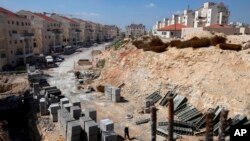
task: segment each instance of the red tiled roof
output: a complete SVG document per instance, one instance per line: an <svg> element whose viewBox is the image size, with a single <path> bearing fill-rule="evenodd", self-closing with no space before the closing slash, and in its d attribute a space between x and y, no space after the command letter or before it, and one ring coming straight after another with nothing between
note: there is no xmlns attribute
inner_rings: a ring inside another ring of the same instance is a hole
<svg viewBox="0 0 250 141"><path fill-rule="evenodd" d="M231 26L227 25L218 24L214 24L207 27L208 28L233 28Z"/></svg>
<svg viewBox="0 0 250 141"><path fill-rule="evenodd" d="M71 19L64 16L60 16L63 18L67 20L71 23L77 23L77 22Z"/></svg>
<svg viewBox="0 0 250 141"><path fill-rule="evenodd" d="M39 13L33 13L37 16L38 16L43 19L49 22L57 22L57 21L43 14Z"/></svg>
<svg viewBox="0 0 250 141"><path fill-rule="evenodd" d="M9 16L14 17L20 17L20 16L8 10L1 7L0 8L0 13L2 13Z"/></svg>
<svg viewBox="0 0 250 141"><path fill-rule="evenodd" d="M179 30L183 30L181 29L187 27L187 26L180 24L171 24L173 25L166 26L162 28L158 29L158 31L170 31Z"/></svg>

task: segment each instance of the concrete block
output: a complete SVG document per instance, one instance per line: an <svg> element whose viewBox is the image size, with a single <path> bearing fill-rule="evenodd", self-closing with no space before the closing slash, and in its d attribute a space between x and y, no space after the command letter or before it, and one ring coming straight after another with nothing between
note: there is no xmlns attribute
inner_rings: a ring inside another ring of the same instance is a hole
<svg viewBox="0 0 250 141"><path fill-rule="evenodd" d="M73 105L72 103L66 103L68 104L63 104L63 108L64 108L68 111L70 112L70 107L74 106Z"/></svg>
<svg viewBox="0 0 250 141"><path fill-rule="evenodd" d="M86 141L98 141L98 135L91 135L89 136L88 134Z"/></svg>
<svg viewBox="0 0 250 141"><path fill-rule="evenodd" d="M97 135L98 133L98 126L96 122L94 121L88 121L90 122L86 122L85 125L85 131L87 135L88 136Z"/></svg>
<svg viewBox="0 0 250 141"><path fill-rule="evenodd" d="M49 114L48 113L48 111L47 102L45 98L41 98L39 101L39 109L42 116L45 115Z"/></svg>
<svg viewBox="0 0 250 141"><path fill-rule="evenodd" d="M93 120L96 121L96 115L97 117L96 112L97 111L93 108L89 108L84 111L85 116L89 117Z"/></svg>
<svg viewBox="0 0 250 141"><path fill-rule="evenodd" d="M107 99L111 100L112 98L112 86L108 85L106 85L104 89L104 93Z"/></svg>
<svg viewBox="0 0 250 141"><path fill-rule="evenodd" d="M75 120L75 121L68 122L67 129L68 136L69 135L73 136L76 135L80 135L81 131L81 128L79 120Z"/></svg>
<svg viewBox="0 0 250 141"><path fill-rule="evenodd" d="M73 106L79 106L81 110L81 104L80 100L75 100L73 101L72 102Z"/></svg>
<svg viewBox="0 0 250 141"><path fill-rule="evenodd" d="M152 99L146 99L145 103L145 107L148 108L152 105L153 102Z"/></svg>
<svg viewBox="0 0 250 141"><path fill-rule="evenodd" d="M72 106L74 107L70 107L70 111L71 117L75 118L77 120L80 118L81 114L81 110L79 106Z"/></svg>
<svg viewBox="0 0 250 141"><path fill-rule="evenodd" d="M58 122L58 114L50 114L50 118L52 122Z"/></svg>
<svg viewBox="0 0 250 141"><path fill-rule="evenodd" d="M102 132L102 137L101 141L117 141L117 134L114 132Z"/></svg>
<svg viewBox="0 0 250 141"><path fill-rule="evenodd" d="M50 112L50 113L55 114L57 114L58 109L60 109L60 105L58 103L54 103L52 104L51 104L49 108Z"/></svg>
<svg viewBox="0 0 250 141"><path fill-rule="evenodd" d="M112 120L108 119L104 119L100 121L100 129L103 131L113 131L114 129L114 124Z"/></svg>
<svg viewBox="0 0 250 141"><path fill-rule="evenodd" d="M63 106L63 104L65 104L69 103L69 99L67 98L62 98L61 100L60 98L60 103L61 109Z"/></svg>
<svg viewBox="0 0 250 141"><path fill-rule="evenodd" d="M89 117L85 117L87 116L83 117L80 117L79 122L80 120L80 124L82 128L82 130L85 130L85 124L90 121L94 121Z"/></svg>
<svg viewBox="0 0 250 141"><path fill-rule="evenodd" d="M121 100L121 96L120 95L121 89L120 88L112 87L112 101L115 102L120 102Z"/></svg>

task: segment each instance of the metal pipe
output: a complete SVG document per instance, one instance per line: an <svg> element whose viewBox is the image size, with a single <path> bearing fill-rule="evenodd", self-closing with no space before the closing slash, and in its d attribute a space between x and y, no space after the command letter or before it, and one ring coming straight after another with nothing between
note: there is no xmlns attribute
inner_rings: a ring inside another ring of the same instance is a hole
<svg viewBox="0 0 250 141"><path fill-rule="evenodd" d="M151 141L156 141L156 133L157 119L157 113L156 112L157 110L154 105L152 108L151 106Z"/></svg>
<svg viewBox="0 0 250 141"><path fill-rule="evenodd" d="M213 141L213 125L214 111L210 110L206 113L206 132L205 141Z"/></svg>
<svg viewBox="0 0 250 141"><path fill-rule="evenodd" d="M169 141L174 141L173 136L173 129L174 115L174 108L173 97L169 96L171 97L168 97L169 105L169 112L168 116L169 114L168 123L169 121L168 130L168 135Z"/></svg>
<svg viewBox="0 0 250 141"><path fill-rule="evenodd" d="M225 131L227 124L227 119L228 113L229 111L225 109L224 108L221 112L220 117L220 124L219 133L218 140L221 141L225 141Z"/></svg>

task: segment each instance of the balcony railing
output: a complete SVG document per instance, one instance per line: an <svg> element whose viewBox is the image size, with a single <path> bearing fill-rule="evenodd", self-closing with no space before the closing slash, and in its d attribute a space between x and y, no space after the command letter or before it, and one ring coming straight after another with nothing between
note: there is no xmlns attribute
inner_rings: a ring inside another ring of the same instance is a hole
<svg viewBox="0 0 250 141"><path fill-rule="evenodd" d="M51 30L51 31L56 34L60 34L64 32L63 31L62 29L55 29Z"/></svg>
<svg viewBox="0 0 250 141"><path fill-rule="evenodd" d="M24 37L33 37L34 35L34 33L30 33L27 32L20 34Z"/></svg>

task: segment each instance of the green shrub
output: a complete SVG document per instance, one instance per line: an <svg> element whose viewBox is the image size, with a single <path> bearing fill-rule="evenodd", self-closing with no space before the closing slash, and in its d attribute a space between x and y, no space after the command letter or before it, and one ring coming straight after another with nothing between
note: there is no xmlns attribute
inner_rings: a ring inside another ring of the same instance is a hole
<svg viewBox="0 0 250 141"><path fill-rule="evenodd" d="M231 44L221 43L220 45L219 43L219 48L225 50L233 50L238 51L242 49L242 46L237 44Z"/></svg>
<svg viewBox="0 0 250 141"><path fill-rule="evenodd" d="M224 43L222 44L226 43L226 40L228 40L224 37L219 36L215 36L211 38L210 41L211 45L216 46L218 44Z"/></svg>

